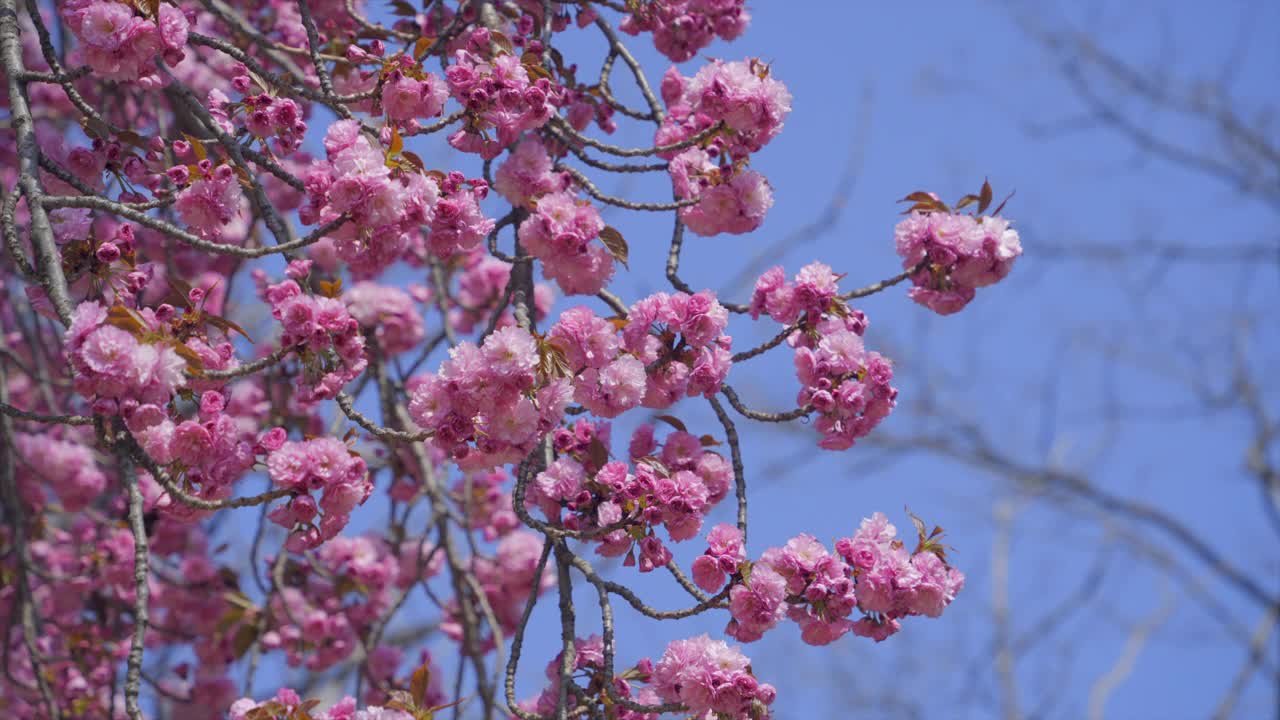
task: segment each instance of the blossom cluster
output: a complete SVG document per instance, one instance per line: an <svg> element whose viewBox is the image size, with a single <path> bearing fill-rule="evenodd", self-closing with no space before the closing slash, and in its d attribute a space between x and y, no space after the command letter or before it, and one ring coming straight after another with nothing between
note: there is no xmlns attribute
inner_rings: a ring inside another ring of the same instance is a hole
<svg viewBox="0 0 1280 720"><path fill-rule="evenodd" d="M228 720L292 720L303 716L298 713L303 712L312 720L413 720L413 716L406 712L381 706L369 706L363 709L356 709L357 700L349 696L343 698L325 710L315 710L315 703L303 701L294 689L286 687L280 689L272 700L257 702L249 698L242 698L231 704Z"/></svg>
<svg viewBox="0 0 1280 720"><path fill-rule="evenodd" d="M640 405L645 397L648 380L645 362L631 354L626 353L616 325L598 316L589 307L577 306L563 312L548 333L549 340L564 356L568 370L573 375L574 399L597 416L611 418Z"/></svg>
<svg viewBox="0 0 1280 720"><path fill-rule="evenodd" d="M496 222L485 216L479 206L479 201L484 199L489 191L485 181L478 179L467 180L461 173L455 171L447 174L440 184L440 198L435 207L435 213L431 219L427 241L429 251L436 258L449 259L458 253L474 249L495 228Z"/></svg>
<svg viewBox="0 0 1280 720"><path fill-rule="evenodd" d="M630 308L626 325L621 332L623 348L644 363L648 377L642 405L653 408L667 408L683 397L699 395L709 397L719 390L731 367L731 338L724 333L727 326L727 311L709 290L691 294L682 292L653 294L637 302Z"/></svg>
<svg viewBox="0 0 1280 720"><path fill-rule="evenodd" d="M742 563L741 537L725 526L717 526L708 537L710 548L695 563L695 578L705 590L719 589L726 573L735 578L728 599L732 618L725 632L743 642L755 641L786 617L798 624L805 643L825 646L850 632L881 641L900 630L900 618L916 615L939 617L964 585L964 574L946 564L944 551L937 539L940 529L927 537L921 524L919 545L911 552L896 536L896 529L881 512L863 520L854 536L838 539L833 553L812 535L800 534L781 547L768 548L755 563ZM862 616L854 619L855 610Z"/></svg>
<svg viewBox="0 0 1280 720"><path fill-rule="evenodd" d="M708 548L695 559L691 567L694 582L706 592L713 593L720 591L728 577L740 572L742 564L746 559L746 552L742 531L733 525L718 524L707 533Z"/></svg>
<svg viewBox="0 0 1280 720"><path fill-rule="evenodd" d="M784 84L772 76L770 66L755 58L747 60L726 62L716 59L700 68L693 77L686 77L673 67L664 75L660 89L670 113L656 133L656 139L659 145L675 144L719 123L723 123L724 129L710 146L736 159L743 159L767 145L782 129L785 116L790 113L792 97Z"/></svg>
<svg viewBox="0 0 1280 720"><path fill-rule="evenodd" d="M480 531L482 538L490 542L508 535L522 525L514 510L511 493L509 489L510 475L502 469L472 471L459 478L451 488L452 498L459 507L469 529Z"/></svg>
<svg viewBox="0 0 1280 720"><path fill-rule="evenodd" d="M746 307L692 291L675 276L683 236L753 233L772 207L774 190L750 161L781 133L793 98L762 60L716 61L663 75L659 103L617 33L650 33L657 49L676 64L745 31L746 0L392 2L393 19L364 17L365 0L176 3L171 0L68 0L15 15L3 64L26 96L0 95L10 117L0 134L0 187L20 189L0 214L9 258L0 262L0 293L29 302L0 304L2 462L12 460L0 537L0 626L6 627L0 702L15 717L121 718L133 707L198 720L422 720L460 697L446 694L420 637L398 638L415 603L431 600L422 625L458 644L451 656L483 672L513 638L562 568L643 610L643 600L593 574L582 547L644 573L666 566L697 602L690 610L644 613L659 618L728 610L727 637L751 643L789 618L812 645L853 634L884 640L910 615L939 616L964 586L933 531L910 550L880 513L830 547L806 533L750 559L743 494L735 524L711 524L730 492L747 492L739 431L715 400L719 392L746 418L813 418L824 448L847 449L893 410L892 364L864 345L867 317L848 305L832 268L813 262L789 280L780 267L763 273ZM607 602L600 636L576 640L567 681L558 656L547 666L548 687L520 707L539 714L656 720L672 707L699 720L764 720L776 698L740 649L708 635L671 642L661 657L615 670ZM949 314L1010 271L1020 242L985 189L951 209L924 192L895 231L915 301ZM797 411L773 415L745 408L725 383L733 366L730 311L769 317L787 329L745 359L787 342L800 383ZM617 209L671 211L670 290L622 300L609 291L621 266L647 264L605 220ZM264 701L236 697L260 660L319 677L356 672L358 692L324 709L286 686ZM602 193L587 174L616 170L672 182L672 202L632 201ZM603 66L580 65L557 40L573 23L609 44ZM696 434L667 408L698 397L711 401L725 434ZM653 122L652 147L623 148L585 135L592 128L611 135L625 119ZM212 519L220 509L249 506L262 525L250 540ZM654 411L614 447L612 420ZM694 554L706 540L687 581L674 563L677 542ZM553 290L604 306L555 308ZM483 673L473 676L487 710L498 700ZM138 649L146 651L141 691L134 684ZM470 164L427 168L423 156ZM421 661L408 677L400 670L416 649Z"/></svg>
<svg viewBox="0 0 1280 720"><path fill-rule="evenodd" d="M554 436L554 447L560 456L529 485L525 503L540 510L551 523L586 534L596 544L596 553L610 557L626 555L625 564L629 566L638 564L641 573L668 565L673 555L656 533L657 527L664 526L672 541L678 542L695 537L702 527L703 518L727 495L733 481L733 468L723 456L707 448L715 441L709 437L702 439L682 430L670 433L659 445L652 425L642 424L632 436L628 452L635 471L625 462L608 460L608 428L580 419L572 429L559 429Z"/></svg>
<svg viewBox="0 0 1280 720"><path fill-rule="evenodd" d="M64 352L75 371L74 386L77 392L91 401L94 412L107 415L126 414L141 404L165 404L184 383L185 361L174 348L172 341L160 335L161 323L149 309L129 315L133 319L147 322L148 328L128 329L113 323L107 307L100 303L91 301L77 305L64 339Z"/></svg>
<svg viewBox="0 0 1280 720"><path fill-rule="evenodd" d="M705 132L715 131L706 143L679 151L667 151L674 190L680 199L700 199L699 203L680 209L680 217L696 234L708 236L724 233L743 234L759 227L773 202L772 191L766 179L747 165L751 153L758 151L782 130L783 119L791 110L791 97L784 84L772 77L768 66L755 60L729 62L715 61L701 68L692 78L683 76L674 67L664 75L661 91L670 113L654 137L659 146L677 145Z"/></svg>
<svg viewBox="0 0 1280 720"><path fill-rule="evenodd" d="M140 191L145 190L162 195L168 192L165 183L170 163L166 153L170 146L161 136L148 139L130 138L128 142L93 137L87 146L69 146L67 137L53 135L39 128L37 137L42 153L66 170L68 174L41 173L47 189L59 194L80 195L85 187L102 194L108 190L103 178L105 172L119 179L119 200L126 202L145 202L148 198ZM61 218L61 228L55 227L60 240L83 239L90 228L91 212L88 208L61 208L50 214ZM181 171L184 185L189 174L199 175L200 169L192 164ZM185 140L172 143L173 148L191 147ZM95 220L112 224L115 220L99 215ZM212 164L204 167L212 173Z"/></svg>
<svg viewBox="0 0 1280 720"><path fill-rule="evenodd" d="M305 403L334 398L347 383L359 376L368 365L364 338L359 323L340 299L306 294L294 279L287 279L280 283L266 287L263 295L271 307L271 313L283 326L282 347L293 347L300 353L304 372L297 378L298 400ZM301 269L294 265L296 275L305 276Z"/></svg>
<svg viewBox="0 0 1280 720"><path fill-rule="evenodd" d="M566 173L553 172L553 162L545 144L535 135L529 135L517 143L495 173L494 189L514 206L523 206L541 196L568 189L571 177Z"/></svg>
<svg viewBox="0 0 1280 720"><path fill-rule="evenodd" d="M250 134L263 141L274 139L274 148L277 153L288 156L298 150L307 131L307 123L303 120L303 108L293 99L274 96L266 92L245 95L239 103L232 103L226 94L218 87L209 90L208 103L210 115L225 133L234 135L237 130L231 119L243 110L243 125ZM247 92L252 89L253 81L246 68L240 65L233 80L233 86Z"/></svg>
<svg viewBox="0 0 1280 720"><path fill-rule="evenodd" d="M14 435L15 449L20 462L31 470L31 478L25 473L20 474L19 493L34 507L43 507L44 489L32 481L38 478L51 490L68 512L76 512L82 510L105 490L108 479L94 460L90 447L82 442L61 439L50 434L32 434L19 432Z"/></svg>
<svg viewBox="0 0 1280 720"><path fill-rule="evenodd" d="M367 500L373 488L364 459L337 438L325 437L301 441L286 441L272 451L266 461L268 473L275 486L293 493L288 503L273 510L268 516L275 523L292 530L290 549L313 548L337 536L346 525L352 510ZM318 504L310 494L314 491L323 491ZM319 512L323 513L318 525L313 522Z"/></svg>
<svg viewBox="0 0 1280 720"><path fill-rule="evenodd" d="M765 313L778 322L797 327L788 337L789 344L795 348L794 364L802 387L797 398L798 406L817 412L819 416L814 426L823 436L818 445L826 449L842 450L852 446L856 440L869 434L895 407L897 392L891 385L893 370L890 361L878 353L866 349L863 339L868 323L863 313L847 305L839 295L838 277L824 263L812 263L802 269L792 282L786 281L782 267L771 268L758 279L749 306L753 318Z"/></svg>
<svg viewBox="0 0 1280 720"><path fill-rule="evenodd" d="M555 584L554 572L546 568L539 574L538 567L543 540L529 531L517 531L506 535L497 544L492 555L477 554L471 558L470 567L489 607L493 612L503 636L510 637L517 629L523 611L531 595L540 595ZM460 643L464 640L465 634L462 622L464 618L461 602L474 602L468 594L465 598L451 597L443 606L444 619L439 628L445 635ZM496 636L490 633L480 643L486 650L494 647Z"/></svg>
<svg viewBox="0 0 1280 720"><path fill-rule="evenodd" d="M459 267L457 287L450 300L445 298L444 305L448 307L447 320L457 332L468 333L487 327L495 312L500 313L494 326L499 328L515 325L514 314L508 303L503 303L503 296L510 279L512 266L508 262L495 258L477 248L455 259ZM549 285L536 282L530 309L533 322L540 322L549 315L554 298L554 292Z"/></svg>
<svg viewBox="0 0 1280 720"><path fill-rule="evenodd" d="M534 135L520 142L497 170L495 184L499 192L515 206L527 206L531 212L518 227L518 238L523 248L542 263L544 277L554 281L566 295L594 295L606 286L614 274L614 258L603 242L593 242L607 230L594 204L571 191L571 177L565 172L556 172L547 146Z"/></svg>
<svg viewBox="0 0 1280 720"><path fill-rule="evenodd" d="M21 643L19 632L5 631L9 678L35 686L39 673L48 675L43 680L55 696L99 712L111 707L111 684L108 679L127 653L127 645L117 642L115 617L85 611L88 597L96 595L105 603L127 601L133 597L130 570L133 546L131 534L121 527L110 531L79 516L69 527L52 529L29 545L30 560L42 569L43 578L33 577L30 581L31 602L40 604L46 630L31 638L35 648L46 661L37 666L28 653L12 652L7 648ZM6 687L0 698L15 717L43 718L46 712L38 694L10 692ZM19 603L17 583L7 583L0 590L0 614L16 622ZM8 575L18 571L17 553L10 550L0 562L0 574ZM0 529L0 546L12 549L18 527Z"/></svg>
<svg viewBox="0 0 1280 720"><path fill-rule="evenodd" d="M462 173L451 173L443 179L388 167L387 153L361 132L358 122L344 119L330 126L324 141L328 160L313 162L305 177L306 200L299 217L307 224L326 224L345 217L349 219L330 234L338 257L347 263L357 277L371 277L401 258L414 241L421 243L421 226L430 226L429 248L439 257L447 257L460 249L474 247L493 228L493 221L484 217L477 204L488 191L483 181L475 181L467 188Z"/></svg>
<svg viewBox="0 0 1280 720"><path fill-rule="evenodd" d="M675 194L682 199L699 199L698 203L681 209L680 214L682 220L692 232L705 237L723 233L736 234L749 233L760 226L773 202L772 189L765 177L740 162L727 163L717 162L709 152L700 148L690 148L675 156L669 164Z"/></svg>
<svg viewBox="0 0 1280 720"><path fill-rule="evenodd" d="M546 194L537 200L534 212L521 224L518 233L519 240L528 252L542 262L544 276L555 281L565 294L595 294L604 288L614 273L614 260L604 246L590 241L599 237L605 226L593 204L566 191Z"/></svg>
<svg viewBox="0 0 1280 720"><path fill-rule="evenodd" d="M106 0L74 0L60 5L59 10L67 27L79 43L72 61L89 65L97 75L105 79L128 82L133 81L144 87L159 87L161 82L154 61L159 54L169 66L177 65L183 58L189 29L188 19L176 5L157 3L155 16L137 10L134 5Z"/></svg>
<svg viewBox="0 0 1280 720"><path fill-rule="evenodd" d="M560 422L572 391L568 380L539 373L539 343L529 332L516 326L497 329L478 346L466 341L451 349L450 355L436 374L414 379L411 385L409 412L415 423L432 434L431 441L464 468L482 468L515 461L527 454L545 434Z"/></svg>
<svg viewBox="0 0 1280 720"><path fill-rule="evenodd" d="M667 408L685 396L711 396L719 390L731 367L731 338L723 333L727 325L728 313L710 291L695 293L656 293L633 304L625 320L605 320L584 306L566 310L548 333L549 342L561 352L573 377L574 399L600 417L613 417L640 405L657 409Z"/></svg>
<svg viewBox="0 0 1280 720"><path fill-rule="evenodd" d="M912 287L909 297L943 316L958 312L974 298L976 288L989 286L1007 276L1022 250L1018 233L1010 227L1009 221L999 216L975 216L962 213L914 210L895 227L895 237L898 254L902 257L904 269L918 268L911 275Z"/></svg>
<svg viewBox="0 0 1280 720"><path fill-rule="evenodd" d="M232 222L240 211L240 206L243 198L239 182L231 166L226 164L215 165L207 158L199 161L195 166L177 166L169 170L168 176L177 184L186 186L177 195L175 206L180 218L199 236L212 240L220 240L223 235L223 228Z"/></svg>
<svg viewBox="0 0 1280 720"><path fill-rule="evenodd" d="M360 646L360 638L394 602L396 592L410 586L419 579L429 579L441 570L442 560L419 566L414 560L421 542L416 538L405 539L400 548L401 556L380 536L367 534L353 537L335 537L322 545L304 561L286 560L286 584L271 600L269 620L262 635L262 644L266 649L282 651L289 666L322 671L350 657ZM400 661L400 652L393 647L381 646L372 650L380 656L378 666L389 666L391 675Z"/></svg>
<svg viewBox="0 0 1280 720"><path fill-rule="evenodd" d="M651 706L662 702L652 686L645 685L637 687L637 683L647 683L653 671L653 662L645 657L633 666L613 675L611 688L605 689L609 679L606 675L603 638L597 634L586 638L575 638L572 671L573 677L585 680L586 688L575 682L570 685L567 692L574 706L584 706L598 710L598 716L616 718L620 720L657 720L658 714L638 711L614 700L615 697ZM544 674L550 683L536 698L520 703L523 710L546 716L554 715L561 688L561 670L563 651L547 664ZM597 716L589 713L588 717Z"/></svg>
<svg viewBox="0 0 1280 720"><path fill-rule="evenodd" d="M876 352L866 350L858 329L863 326L851 317L829 318L814 326L814 334L821 339L814 343L809 335L810 345L797 347L795 358L797 376L803 386L796 400L801 407L812 407L820 416L814 426L824 436L819 444L823 449L837 450L848 449L857 439L865 436L890 413L896 404L897 390L891 386L893 371L889 360Z"/></svg>
<svg viewBox="0 0 1280 720"><path fill-rule="evenodd" d="M624 720L656 720L662 714L632 707L626 703L655 708L664 703L683 705L691 717L724 720L761 720L771 717L769 707L777 696L773 685L758 681L752 671L750 659L738 648L705 635L670 642L657 662L644 658L618 673L606 670L603 638L598 635L575 639L571 676L574 681L565 690L571 701L571 707L601 708L601 713ZM561 690L562 652L547 664L545 674L549 682L538 697L520 703L522 711L553 715Z"/></svg>
<svg viewBox="0 0 1280 720"><path fill-rule="evenodd" d="M29 539L30 562L42 572L28 576L32 602L38 604L45 625L33 640L40 659L40 675L54 697L78 709L81 717L113 717L113 677L128 653L126 610L136 599L133 571L134 543L130 530L116 522L100 522L85 513L70 516L64 527L51 526ZM209 547L202 527L160 516L152 522L149 541L151 557L170 562L183 579L181 585L150 579L151 628L162 633L181 633L190 639L201 661L181 690L198 702L224 709L234 698L234 690L208 637L218 619L222 581L215 566L208 559ZM46 718L47 707L39 694L20 692L9 694L7 686L0 693L5 708L15 717ZM8 654L8 677L34 687L36 666L25 651ZM12 552L15 526L0 530L0 546L9 549L0 560L0 574L10 578L19 570L17 553ZM18 608L16 583L9 583L0 590L0 613L8 616ZM113 519L124 511L124 500L117 494L100 497L97 509ZM161 489L144 472L140 478L146 511L154 509ZM197 711L190 716L199 720L216 720L214 714ZM8 643L21 645L18 634L9 634Z"/></svg>
<svg viewBox="0 0 1280 720"><path fill-rule="evenodd" d="M111 163L113 157L118 159L123 150L117 142L114 147L98 138L87 147L81 146L73 146L64 138L42 133L39 137L42 152L51 160L56 162L68 171L72 178L96 191L104 191L103 173ZM44 178L49 184L50 189L75 195L79 192L73 185L51 174L46 174ZM87 223L89 213L81 209L75 213Z"/></svg>
<svg viewBox="0 0 1280 720"><path fill-rule="evenodd" d="M637 35L642 32L652 32L655 47L673 62L683 62L691 59L717 36L726 41L734 40L744 32L751 18L744 6L746 0L656 0L655 2L637 3L627 6L632 12L620 23L619 28L628 34Z"/></svg>
<svg viewBox="0 0 1280 720"><path fill-rule="evenodd" d="M172 472L189 486L198 485L199 489L192 493L205 501L226 498L231 493L231 486L253 467L257 459L269 452L272 442L282 431L263 433L261 439L255 439L252 430L246 430L239 416L228 411L226 396L215 390L206 390L200 397L196 416L188 419L172 418L165 408L157 404L142 404L127 416L126 425L140 446L153 461L165 466L172 466ZM164 506L165 510L177 515L194 517L184 505L170 503Z"/></svg>
<svg viewBox="0 0 1280 720"><path fill-rule="evenodd" d="M364 332L373 331L380 349L387 354L396 354L408 351L425 339L425 330L422 315L418 312L410 295L400 288L369 282L360 282L345 292L342 297L350 315L356 319Z"/></svg>
<svg viewBox="0 0 1280 720"><path fill-rule="evenodd" d="M448 96L448 89L440 77L432 73L424 72L408 56L400 55L388 69L384 68L383 84L380 100L388 121L411 135L420 128L419 120L440 116Z"/></svg>
<svg viewBox="0 0 1280 720"><path fill-rule="evenodd" d="M63 256L71 261L67 265L105 280L104 294L115 302L128 306L140 304L137 295L150 281L154 273L153 266L148 262L139 269L137 261L137 236L132 224L100 222L95 225L87 210L75 209L60 209L51 213L50 219L54 229L55 241L61 245Z"/></svg>
<svg viewBox="0 0 1280 720"><path fill-rule="evenodd" d="M858 319L861 314L843 307L839 295L838 282L840 278L824 263L816 262L804 266L791 282L787 281L783 268L779 265L769 269L757 280L749 305L749 311L753 319L758 319L762 313L784 325L794 324L804 316L815 321L828 314L850 313ZM865 325L865 320L859 319L859 325Z"/></svg>
<svg viewBox="0 0 1280 720"><path fill-rule="evenodd" d="M468 116L466 125L449 136L449 144L460 151L475 153L486 159L494 158L516 141L523 131L539 129L550 120L562 98L561 89L546 77L531 78L520 56L494 48L492 34L487 28L475 28L467 38L467 48L455 51L454 62L444 71L450 93L462 105ZM490 130L496 134L496 138L489 137Z"/></svg>
<svg viewBox="0 0 1280 720"><path fill-rule="evenodd" d="M671 642L653 668L652 687L663 701L683 703L695 717L705 715L733 720L756 720L769 717L768 708L777 696L773 685L759 682L752 673L750 659L738 649L706 635Z"/></svg>

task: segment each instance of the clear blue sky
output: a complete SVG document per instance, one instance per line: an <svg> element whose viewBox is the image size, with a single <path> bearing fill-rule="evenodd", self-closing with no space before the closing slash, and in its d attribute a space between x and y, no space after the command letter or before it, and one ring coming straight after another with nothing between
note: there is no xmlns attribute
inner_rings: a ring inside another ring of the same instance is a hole
<svg viewBox="0 0 1280 720"><path fill-rule="evenodd" d="M1280 274L1271 263L1079 263L1038 253L1038 245L1117 244L1132 248L1139 239L1199 246L1276 242L1276 207L1240 198L1224 184L1135 151L1132 144L1105 129L1074 127L1082 107L1047 54L1013 23L1013 11L999 3L873 3L756 1L748 34L730 46L715 44L704 55L734 59L759 55L791 89L795 106L782 134L752 161L773 183L777 202L762 230L748 237L689 238L682 275L695 287L721 288L740 266L824 211L854 145L862 158L838 221L820 235L802 237L771 260L793 273L809 260L822 259L858 286L898 272L891 236L900 196L924 188L954 199L990 178L998 193L1018 190L1006 212L1022 230L1025 253L1008 281L983 291L961 315L940 319L908 301L900 287L864 302L872 324L867 340L898 362L902 406L879 430L889 439L950 432L918 411L922 402L979 425L1001 452L1028 464L1080 469L1108 492L1152 503L1203 534L1214 549L1250 571L1274 593L1280 585L1280 553L1243 466L1248 426L1239 412L1203 413L1184 377L1222 389L1230 379L1230 344L1242 316L1256 321L1246 353L1260 374L1280 352L1272 316ZM830 542L877 509L908 528L903 506L945 527L969 586L942 620L911 620L900 635L879 646L851 637L827 648L807 648L791 625L748 647L757 675L779 687L777 717L911 717L886 698L909 701L933 718L996 718L1002 705L991 653L993 506L1011 486L976 469L926 456L890 457L870 442L843 453L819 451L811 428L758 428L743 420L751 493L751 555L804 531ZM1203 566L1145 526L1110 521L1082 505L1064 506L1038 497L1014 519L1009 584L1011 632L1020 637L1078 589L1102 548L1110 546L1101 580L1015 667L1020 709L1027 718L1086 718L1091 690L1125 655L1129 632L1169 601L1172 614L1158 627L1105 707L1108 718L1154 720L1209 717L1244 660L1244 645L1229 633L1251 631L1262 611L1205 573ZM1163 64L1174 77L1214 78L1235 52L1241 57L1232 93L1248 108L1276 102L1278 5L1267 3L1142 2L1023 6L1052 29L1068 21L1134 63ZM670 223L616 212L606 219L629 239L633 261L614 289L629 302L659 288ZM750 404L770 410L793 407L795 381L786 352L736 368L730 378ZM722 630L726 615L654 626L619 606L620 662L659 652L668 639ZM519 682L521 697L535 694L558 641L553 596L540 604ZM1259 718L1274 715L1277 644L1270 642L1268 672L1253 680L1234 717ZM1182 570L1171 577L1115 536L1130 534L1165 549ZM655 199L668 197L664 184L603 179L605 191ZM1175 117L1151 116L1150 127L1201 144L1211 138ZM682 604L665 575L636 582L655 605ZM718 432L702 401L687 401L677 412L700 431ZM736 348L772 335L774 325L734 321ZM642 38L630 41L656 81L667 65ZM592 631L595 601L584 592L578 601L582 635ZM422 145L427 164L455 167L459 156ZM1260 375L1272 411L1280 410L1274 378ZM1075 128L1045 136L1028 130L1044 126ZM581 64L594 74L596 53Z"/></svg>

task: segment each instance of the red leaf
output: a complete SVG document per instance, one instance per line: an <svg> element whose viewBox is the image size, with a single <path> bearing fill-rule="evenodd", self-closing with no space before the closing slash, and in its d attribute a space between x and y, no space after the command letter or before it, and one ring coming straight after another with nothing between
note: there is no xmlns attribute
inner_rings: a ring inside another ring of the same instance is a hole
<svg viewBox="0 0 1280 720"><path fill-rule="evenodd" d="M606 226L600 233L600 239L613 257L625 267L628 267L629 248L625 240L619 231L610 226Z"/></svg>
<svg viewBox="0 0 1280 720"><path fill-rule="evenodd" d="M669 425L675 429L682 432L688 432L687 426L678 418L672 415L660 415L653 418L656 420L661 421Z"/></svg>
<svg viewBox="0 0 1280 720"><path fill-rule="evenodd" d="M429 691L431 676L431 671L428 663L424 662L421 666L414 670L411 676L410 685L410 693L416 704L423 706L427 706L427 695Z"/></svg>
<svg viewBox="0 0 1280 720"><path fill-rule="evenodd" d="M978 212L980 214L984 213L985 211L991 204L993 195L992 189L988 181L985 178L980 193Z"/></svg>
<svg viewBox="0 0 1280 720"><path fill-rule="evenodd" d="M183 136L190 145L198 160L203 160L208 158L207 152L203 144L196 138L187 133L183 133Z"/></svg>
<svg viewBox="0 0 1280 720"><path fill-rule="evenodd" d="M206 322L221 330L228 335L233 331L241 335L253 343L252 339L243 328L236 323L225 318L214 315L205 315Z"/></svg>
<svg viewBox="0 0 1280 720"><path fill-rule="evenodd" d="M422 37L417 40L414 45L413 56L415 60L420 61L430 52L435 42L433 39Z"/></svg>

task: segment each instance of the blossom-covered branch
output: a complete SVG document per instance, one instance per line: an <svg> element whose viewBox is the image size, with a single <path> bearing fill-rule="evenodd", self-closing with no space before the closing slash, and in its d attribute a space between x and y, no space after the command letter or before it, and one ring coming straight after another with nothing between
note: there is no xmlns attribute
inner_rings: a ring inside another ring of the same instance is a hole
<svg viewBox="0 0 1280 720"><path fill-rule="evenodd" d="M904 272L863 289L840 291L841 274L816 261L789 280L782 267L764 272L747 302L731 303L678 277L682 247L760 230L778 192L752 163L783 130L793 98L766 62L752 58L670 67L655 85L624 39L640 35L675 64L745 32L751 19L741 0L393 2L390 17L358 0L75 1L19 8L3 0L0 29L8 126L0 131L5 257L0 263L0 445L5 452L0 550L0 616L6 629L0 704L32 719L179 716L241 720L421 720L450 705L471 716L655 718L666 713L759 720L787 693L756 677L743 648L709 635L672 640L660 656L619 667L614 598L654 624L719 612L726 637L748 644L789 618L808 644L828 644L850 634L885 640L913 616L938 617L964 585L938 537L920 521L914 549L880 513L830 547L806 533L748 560L750 472L734 416L774 423L812 416L822 449L844 450L872 432L896 405L892 362L867 344L868 317L848 302L911 280L910 298L944 315L1008 273L1021 250L1016 233L991 205L990 186L952 206L919 192L895 234ZM794 356L796 406L775 413L749 409L728 382L735 364L776 351ZM523 701L514 685L535 605L556 588L560 652L547 666L548 686ZM669 214L673 226L663 268L640 266L626 238L635 212ZM669 178L670 200L611 195L592 177L633 173ZM631 576L664 567L687 606L660 610L627 585ZM601 58L569 58L561 36L573 26L597 30L607 49ZM390 640L414 616L456 649L434 658L422 637L407 645ZM671 287L628 299L617 269L665 277ZM299 673L295 686L262 688L255 671L268 656ZM306 689L326 677L352 695L323 710ZM734 350L736 328L772 320L760 345ZM651 134L641 148L610 141L622 121ZM572 604L578 583L596 592L599 615ZM735 523L710 525L710 514L732 494ZM615 577L597 568L589 555L623 559ZM628 80L644 104L629 108L616 92ZM624 443L613 431L622 417L637 419ZM428 165L443 145L453 166Z"/></svg>

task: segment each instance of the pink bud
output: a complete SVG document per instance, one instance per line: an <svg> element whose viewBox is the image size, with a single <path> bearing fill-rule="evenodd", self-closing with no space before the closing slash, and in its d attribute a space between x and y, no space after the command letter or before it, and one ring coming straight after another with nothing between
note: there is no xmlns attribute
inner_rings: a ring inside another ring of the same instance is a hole
<svg viewBox="0 0 1280 720"><path fill-rule="evenodd" d="M206 391L201 395L200 410L200 414L201 418L207 421L212 419L221 413L225 406L225 399L223 395L216 391Z"/></svg>
<svg viewBox="0 0 1280 720"><path fill-rule="evenodd" d="M287 431L281 427L275 427L265 433L259 438L258 443L265 451L272 452L278 450L282 447L287 438Z"/></svg>
<svg viewBox="0 0 1280 720"><path fill-rule="evenodd" d="M118 247L114 243L107 242L100 245L96 251L95 255L98 260L105 264L109 264L115 262L121 257L121 253Z"/></svg>

